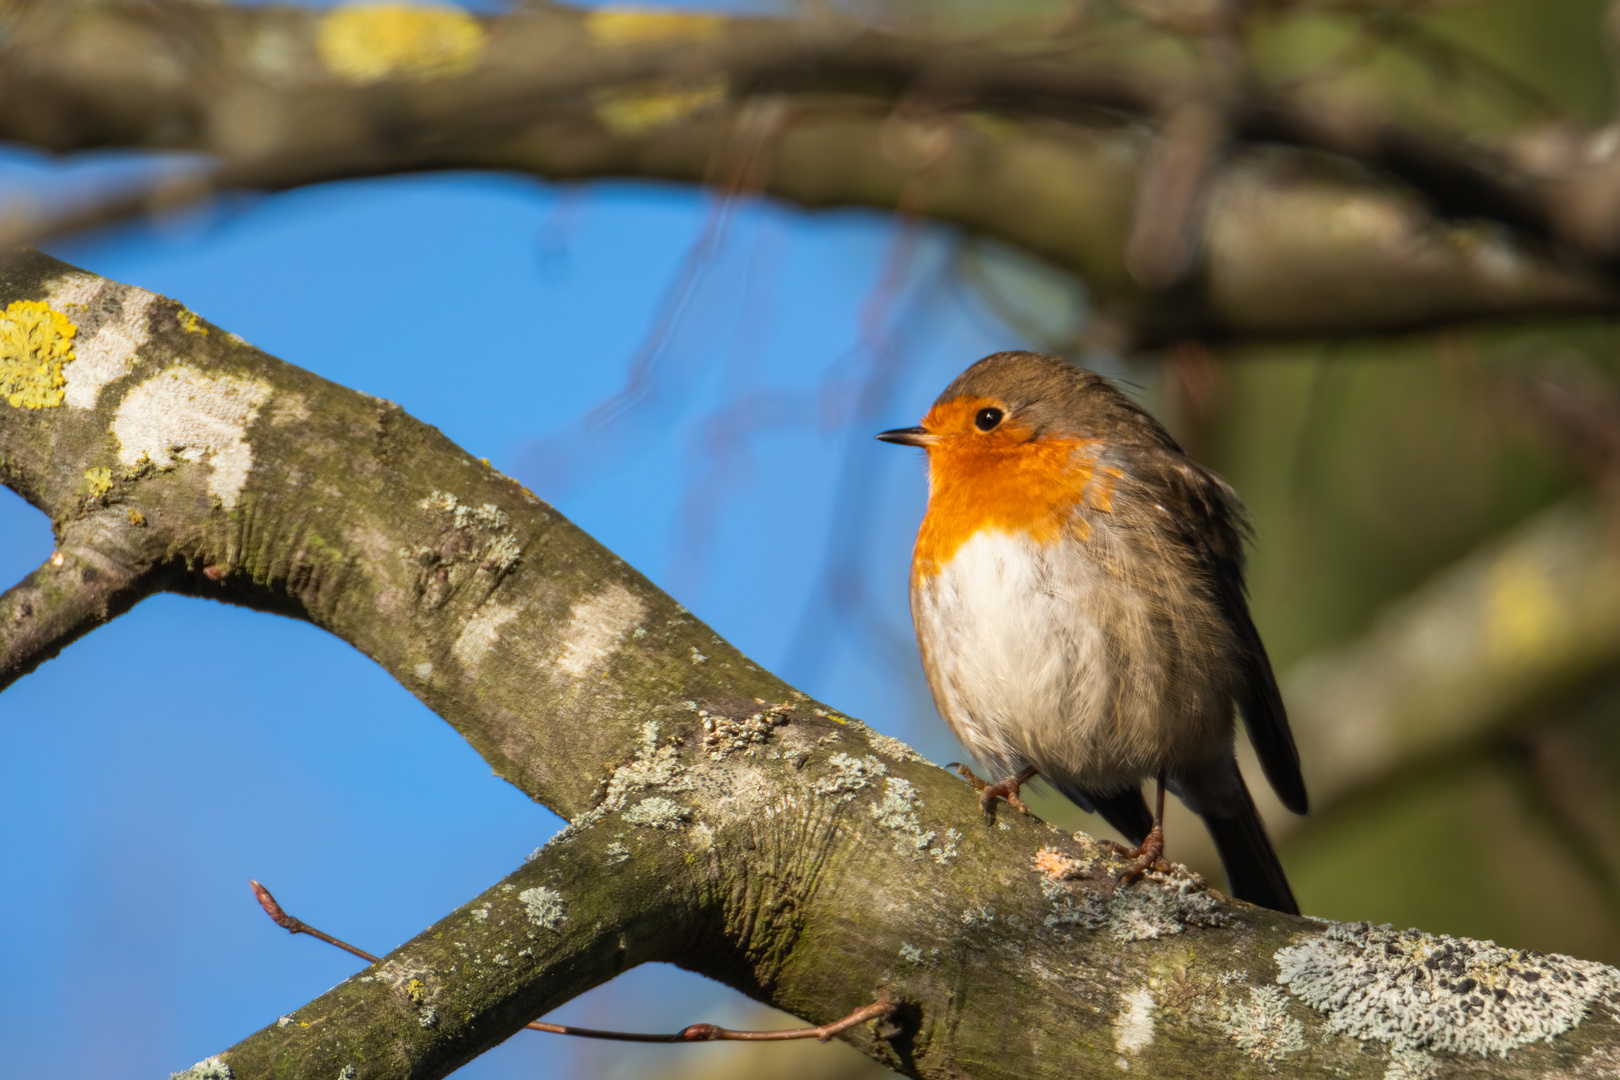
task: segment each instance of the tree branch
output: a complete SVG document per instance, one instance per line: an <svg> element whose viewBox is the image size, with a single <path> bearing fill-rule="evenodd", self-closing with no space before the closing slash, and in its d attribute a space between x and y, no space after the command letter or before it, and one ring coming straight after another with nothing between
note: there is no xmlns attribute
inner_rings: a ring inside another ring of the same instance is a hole
<svg viewBox="0 0 1620 1080"><path fill-rule="evenodd" d="M71 535L122 514L149 563L126 574L136 593L168 588L308 619L361 648L456 726L499 773L573 822L537 859L376 965L223 1055L234 1075L439 1076L581 990L645 960L671 960L818 1023L834 1022L885 990L902 1007L891 1026L841 1036L888 1065L919 1076L1114 1076L1120 1066L1195 1076L1376 1076L1391 1066L1498 1076L1603 1063L1620 1033L1611 1005L1620 977L1600 965L1359 926L1329 927L1223 899L1184 871L1121 887L1122 863L1094 842L1024 819L987 823L971 790L898 743L809 701L753 664L527 491L392 406L277 361L177 305L28 252L0 273L0 304L32 303L73 323L74 352L61 369L62 399L35 409L0 406L0 452L8 481ZM96 469L98 495L87 501L81 480Z"/></svg>
<svg viewBox="0 0 1620 1080"><path fill-rule="evenodd" d="M1287 681L1290 716L1303 758L1311 763L1312 796L1321 807L1409 762L1438 754L1498 729L1550 695L1612 668L1620 653L1620 558L1612 510L1601 504L1572 503L1551 508L1456 564L1382 615L1362 640L1307 660Z"/></svg>
<svg viewBox="0 0 1620 1080"><path fill-rule="evenodd" d="M1124 229L1155 143L1123 122L1189 114L1168 104L1196 97L1201 78L1023 56L1008 44L974 43L782 20L597 15L553 7L481 21L462 14L466 53L436 68L405 52L376 72L331 47L335 14L175 2L158 7L26 5L13 14L0 84L12 106L0 120L0 135L61 150L106 144L202 150L219 158L207 176L118 194L16 227L27 233L77 227L160 203L232 188L278 189L338 178L429 168L502 167L553 177L631 176L701 182L725 153L750 97L778 97L790 116L762 192L808 206L895 206L924 169L894 155L896 129L918 124L896 105L912 101L969 118L947 154L928 163L917 211L1023 247L1084 276L1133 341L1391 331L1495 315L1612 311L1620 240L1620 182L1578 146L1532 170L1453 134L1415 130L1379 116L1325 111L1285 92L1237 91L1221 114L1239 167L1212 181L1201 288L1161 293L1128 273ZM123 65L84 67L84 38L125 42ZM1458 220L1489 219L1512 230L1450 227ZM1277 283L1301 282L1297 297L1267 292ZM269 34L279 42L271 68L260 45Z"/></svg>

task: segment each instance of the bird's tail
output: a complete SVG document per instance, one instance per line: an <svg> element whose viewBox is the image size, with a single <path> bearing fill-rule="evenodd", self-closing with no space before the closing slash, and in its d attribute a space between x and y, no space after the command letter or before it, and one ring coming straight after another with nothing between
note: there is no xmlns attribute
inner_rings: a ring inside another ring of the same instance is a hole
<svg viewBox="0 0 1620 1080"><path fill-rule="evenodd" d="M1263 907L1289 914L1299 914L1299 909L1279 860L1270 842L1253 801L1239 776L1237 784L1242 798L1227 797L1218 810L1203 809L1202 815L1216 846L1226 874L1231 895Z"/></svg>

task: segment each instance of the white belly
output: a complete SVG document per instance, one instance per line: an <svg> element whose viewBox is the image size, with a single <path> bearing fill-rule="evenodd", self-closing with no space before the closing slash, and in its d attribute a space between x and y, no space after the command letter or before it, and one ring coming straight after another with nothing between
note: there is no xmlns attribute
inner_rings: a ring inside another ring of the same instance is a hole
<svg viewBox="0 0 1620 1080"><path fill-rule="evenodd" d="M913 613L937 706L949 725L979 762L998 778L1031 764L1049 778L1064 777L1084 782L1096 790L1114 790L1142 779L1145 763L1131 760L1129 739L1120 740L1109 704L1112 697L1104 634L1091 614L1088 592L1098 583L1082 556L1055 561L1056 548L1038 548L1019 536L986 531L965 543L939 574L919 582L913 594Z"/></svg>

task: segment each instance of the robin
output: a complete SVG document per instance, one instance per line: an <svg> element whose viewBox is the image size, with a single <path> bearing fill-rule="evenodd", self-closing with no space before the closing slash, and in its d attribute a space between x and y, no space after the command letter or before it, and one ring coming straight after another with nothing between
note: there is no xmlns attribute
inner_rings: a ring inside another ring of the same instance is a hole
<svg viewBox="0 0 1620 1080"><path fill-rule="evenodd" d="M1000 797L1027 814L1019 788L1038 776L1088 812L1097 812L1136 845L1126 877L1138 877L1162 858L1164 793L1167 788L1206 821L1235 897L1290 914L1299 910L1234 756L1234 707L1241 713L1266 777L1287 807L1303 815L1308 804L1296 750L1270 663L1247 608L1244 579L1246 516L1230 485L1191 459L1157 421L1103 378L1057 358L1029 352L1002 352L976 362L947 386L918 426L881 432L876 438L928 451L929 501L915 546L910 583L911 606L923 664L939 713L995 783L973 780L987 812ZM1150 813L1140 788L1144 778L1156 779L1156 810Z"/></svg>

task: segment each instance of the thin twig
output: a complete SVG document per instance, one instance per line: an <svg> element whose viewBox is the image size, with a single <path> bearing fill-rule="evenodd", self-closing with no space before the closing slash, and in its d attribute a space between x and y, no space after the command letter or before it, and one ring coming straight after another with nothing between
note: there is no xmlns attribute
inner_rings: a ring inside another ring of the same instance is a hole
<svg viewBox="0 0 1620 1080"><path fill-rule="evenodd" d="M812 1038L825 1042L844 1031L869 1021L892 1015L899 1007L881 988L878 1000L859 1008L837 1021L817 1026L768 1031L740 1031L706 1023L692 1024L673 1034L617 1032L532 1021L525 1026L543 1032L610 1041L665 1044L718 1041L782 1041ZM287 913L266 887L250 878L250 885L261 907L280 926L294 934L306 934L337 947L370 963L378 963L380 958L324 932Z"/></svg>

